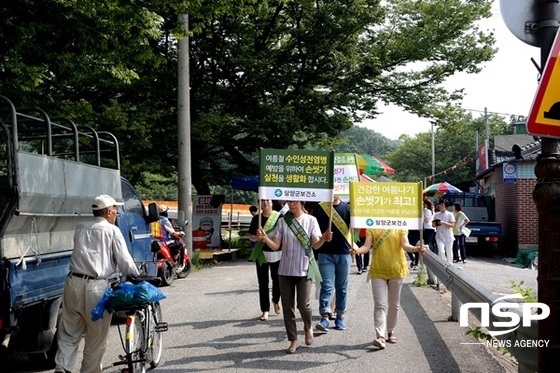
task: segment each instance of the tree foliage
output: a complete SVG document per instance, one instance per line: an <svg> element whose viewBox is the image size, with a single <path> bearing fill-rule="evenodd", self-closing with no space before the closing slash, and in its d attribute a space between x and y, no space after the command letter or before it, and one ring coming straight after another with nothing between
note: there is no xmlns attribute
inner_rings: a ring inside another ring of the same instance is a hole
<svg viewBox="0 0 560 373"><path fill-rule="evenodd" d="M474 180L476 169L476 153L477 149L476 138L477 131L480 145L486 134L486 126L484 117L473 118L471 114L465 114L455 122L443 123L435 126L434 134L435 164L435 174L432 174L432 133L421 133L414 137L404 135L400 138L404 141L402 146L387 155L388 162L396 170L394 180L414 182L426 180L428 184L446 181L452 184ZM500 115L491 115L487 118L490 142L490 147L493 147L493 136L512 133L512 125L507 123Z"/></svg>
<svg viewBox="0 0 560 373"><path fill-rule="evenodd" d="M382 158L385 158L386 154L395 150L401 146L403 142L399 140L391 140L376 132L360 126L355 126L341 133L338 137L343 140L343 141L333 149L338 152L344 152L361 153Z"/></svg>
<svg viewBox="0 0 560 373"><path fill-rule="evenodd" d="M232 175L254 174L257 169L257 147L303 146L336 136L356 123L376 116L378 103L393 103L419 115L440 118L455 114L446 107L461 97L461 92L447 92L440 84L456 72L478 72L480 64L493 58L493 36L478 29L477 20L490 16L490 0L388 0L310 0L196 1L164 0L124 2L88 0L4 0L0 6L0 93L10 98L19 106L41 106L54 116L63 116L98 129L111 131L120 139L123 173L135 184L141 183L145 172L167 176L177 173L177 39L184 36L177 22L177 14L188 13L190 17L190 80L193 184L199 193L208 193L211 185L228 185Z"/></svg>

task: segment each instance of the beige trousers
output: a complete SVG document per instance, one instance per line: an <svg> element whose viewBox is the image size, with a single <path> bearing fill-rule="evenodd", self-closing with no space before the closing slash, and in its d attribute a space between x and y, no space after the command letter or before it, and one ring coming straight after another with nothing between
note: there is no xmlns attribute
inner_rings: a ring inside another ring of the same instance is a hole
<svg viewBox="0 0 560 373"><path fill-rule="evenodd" d="M70 276L66 280L64 288L60 327L58 331L58 350L55 358L56 370L74 371L78 356L78 348L83 336L85 343L80 373L102 373L102 359L106 349L106 344L112 316L105 311L103 318L93 322L91 312L103 296L105 291L110 286L106 280L91 280Z"/></svg>
<svg viewBox="0 0 560 373"><path fill-rule="evenodd" d="M387 338L387 334L394 332L397 323L399 308L400 310L400 296L403 283L403 279L401 278L387 280L376 278L372 278L371 281L374 304L374 323L376 334L376 338L380 337Z"/></svg>

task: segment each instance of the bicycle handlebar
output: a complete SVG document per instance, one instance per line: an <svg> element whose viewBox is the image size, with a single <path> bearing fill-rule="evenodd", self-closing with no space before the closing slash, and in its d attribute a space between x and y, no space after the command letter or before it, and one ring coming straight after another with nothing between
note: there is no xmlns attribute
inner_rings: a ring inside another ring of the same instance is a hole
<svg viewBox="0 0 560 373"><path fill-rule="evenodd" d="M126 281L130 282L134 284L138 284L141 282L145 281L149 283L154 286L159 287L161 284L161 278L153 276L148 275L144 275L132 276L128 275L130 276L127 276Z"/></svg>

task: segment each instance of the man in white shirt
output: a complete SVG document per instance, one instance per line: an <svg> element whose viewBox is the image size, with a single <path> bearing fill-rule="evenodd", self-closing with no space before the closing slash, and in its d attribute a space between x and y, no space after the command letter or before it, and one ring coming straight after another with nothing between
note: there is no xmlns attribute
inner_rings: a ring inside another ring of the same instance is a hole
<svg viewBox="0 0 560 373"><path fill-rule="evenodd" d="M70 271L65 282L63 295L62 312L58 336L58 348L55 360L56 367L55 373L71 372L75 368L78 355L78 347L83 335L85 342L83 356L80 373L100 373L102 369L102 359L105 352L111 317L106 317L93 322L91 312L109 287L108 278L119 271L126 275L139 275L138 270L128 250L123 236L119 228L115 226L118 206L124 204L115 200L109 195L100 195L93 200L92 209L95 219L88 222L80 223L76 228L74 236L74 247L71 258Z"/></svg>
<svg viewBox="0 0 560 373"><path fill-rule="evenodd" d="M454 242L453 228L455 224L455 220L454 216L451 212L447 211L447 207L450 205L448 201L444 200L439 200L439 211L434 216L432 223L436 229L436 240L440 257L451 264L453 257L453 240Z"/></svg>

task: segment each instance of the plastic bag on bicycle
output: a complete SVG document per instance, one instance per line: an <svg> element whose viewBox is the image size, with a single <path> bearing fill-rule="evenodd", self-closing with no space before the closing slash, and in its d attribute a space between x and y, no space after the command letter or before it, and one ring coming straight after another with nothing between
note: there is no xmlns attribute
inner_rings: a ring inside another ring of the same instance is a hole
<svg viewBox="0 0 560 373"><path fill-rule="evenodd" d="M107 289L106 289L103 296L91 312L92 316L92 321L96 321L103 318L103 314L106 308L107 310L108 306L108 302L109 303L112 290L111 288Z"/></svg>
<svg viewBox="0 0 560 373"><path fill-rule="evenodd" d="M103 311L106 310L111 314L116 309L133 305L157 302L167 297L156 287L145 281L143 281L138 284L124 283L116 290L107 289L103 297L94 308L92 311L92 322L102 318L103 318Z"/></svg>

